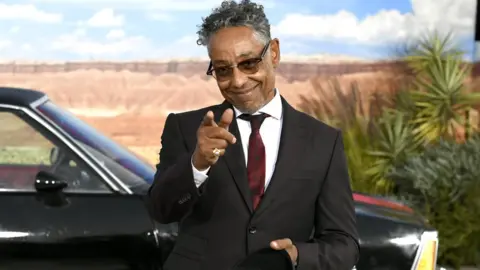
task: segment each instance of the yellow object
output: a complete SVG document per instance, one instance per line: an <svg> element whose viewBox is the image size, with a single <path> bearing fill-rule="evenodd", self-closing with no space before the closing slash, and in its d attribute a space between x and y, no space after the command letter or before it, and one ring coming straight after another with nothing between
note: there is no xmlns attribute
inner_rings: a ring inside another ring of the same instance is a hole
<svg viewBox="0 0 480 270"><path fill-rule="evenodd" d="M422 234L421 241L414 264L413 265L412 270L435 270L436 268L437 257L438 243L438 232L429 231Z"/></svg>

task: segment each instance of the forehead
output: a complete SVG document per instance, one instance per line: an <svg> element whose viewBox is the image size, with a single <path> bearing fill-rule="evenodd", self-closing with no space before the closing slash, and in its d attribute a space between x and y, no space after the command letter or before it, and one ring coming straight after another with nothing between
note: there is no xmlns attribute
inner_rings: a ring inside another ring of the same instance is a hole
<svg viewBox="0 0 480 270"><path fill-rule="evenodd" d="M209 45L209 54L212 61L232 61L238 58L253 56L257 55L263 46L255 36L253 30L247 27L228 27L230 28L225 28L218 31L211 37Z"/></svg>

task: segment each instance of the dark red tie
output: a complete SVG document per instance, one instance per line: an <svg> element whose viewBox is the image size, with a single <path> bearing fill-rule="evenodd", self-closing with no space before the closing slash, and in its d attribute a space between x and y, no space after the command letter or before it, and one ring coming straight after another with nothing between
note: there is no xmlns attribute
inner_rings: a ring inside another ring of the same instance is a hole
<svg viewBox="0 0 480 270"><path fill-rule="evenodd" d="M256 209L263 195L265 186L265 173L266 161L265 148L259 131L262 124L265 119L269 115L265 114L253 115L243 114L238 117L245 120L250 121L251 125L251 133L249 139L248 153L247 170L248 180L253 199L253 209Z"/></svg>

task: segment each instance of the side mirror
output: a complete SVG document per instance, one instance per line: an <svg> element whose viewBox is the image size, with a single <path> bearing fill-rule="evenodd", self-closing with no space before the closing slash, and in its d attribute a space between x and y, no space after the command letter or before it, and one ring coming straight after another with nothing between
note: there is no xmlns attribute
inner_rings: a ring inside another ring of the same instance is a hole
<svg viewBox="0 0 480 270"><path fill-rule="evenodd" d="M45 171L41 171L37 173L35 181L34 186L37 191L46 192L57 192L61 191L67 187L69 185L64 181L60 180L57 176L51 173Z"/></svg>

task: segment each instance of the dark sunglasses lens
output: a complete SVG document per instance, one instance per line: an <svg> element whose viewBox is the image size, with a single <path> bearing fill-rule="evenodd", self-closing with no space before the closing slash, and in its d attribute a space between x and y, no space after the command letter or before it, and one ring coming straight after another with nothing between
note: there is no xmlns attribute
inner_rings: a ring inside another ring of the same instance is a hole
<svg viewBox="0 0 480 270"><path fill-rule="evenodd" d="M243 62L238 65L238 69L244 73L247 74L253 74L259 71L259 62L261 61L255 60L248 60L244 62Z"/></svg>
<svg viewBox="0 0 480 270"><path fill-rule="evenodd" d="M220 68L213 71L213 75L216 79L221 80L226 80L230 78L232 74L232 69L230 68Z"/></svg>

